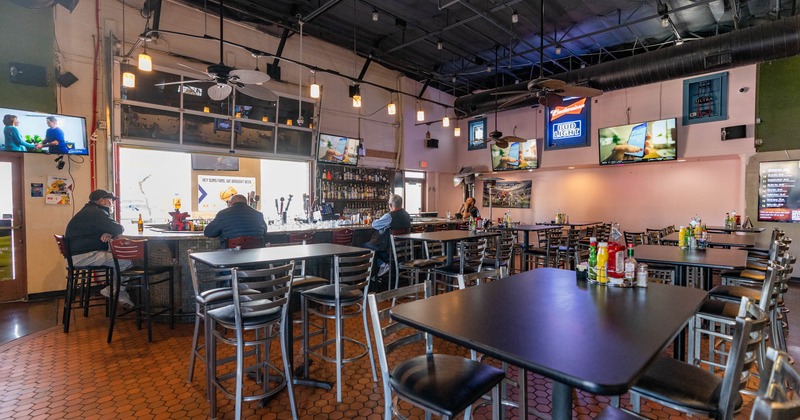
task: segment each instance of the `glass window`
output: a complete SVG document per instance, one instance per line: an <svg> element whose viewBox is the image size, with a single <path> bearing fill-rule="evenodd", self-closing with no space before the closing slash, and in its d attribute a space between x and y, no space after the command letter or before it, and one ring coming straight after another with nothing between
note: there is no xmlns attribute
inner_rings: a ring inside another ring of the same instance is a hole
<svg viewBox="0 0 800 420"><path fill-rule="evenodd" d="M298 100L286 97L281 97L279 100L279 110L278 123L283 125L300 126L309 128L312 121L314 109L314 103L302 101L302 108L303 124L299 124L297 120L298 116Z"/></svg>
<svg viewBox="0 0 800 420"><path fill-rule="evenodd" d="M241 93L237 92L236 98L237 108L246 109L248 110L238 118L243 118L265 122L276 123L277 107L277 101L267 101L256 99Z"/></svg>
<svg viewBox="0 0 800 420"><path fill-rule="evenodd" d="M313 146L312 135L312 131L298 130L282 127L278 129L277 146L277 153L282 153L286 154L307 156L311 155Z"/></svg>
<svg viewBox="0 0 800 420"><path fill-rule="evenodd" d="M136 86L132 88L121 87L121 98L124 100L131 100L150 103L167 106L180 107L180 84L162 86L164 85L157 86L157 84L179 82L182 76L174 74L162 72L154 70L149 72L139 71L136 66L122 64L121 67L121 72L132 72L136 77Z"/></svg>
<svg viewBox="0 0 800 420"><path fill-rule="evenodd" d="M237 131L241 129L241 123L232 124L231 120L226 118L215 118L184 113L184 123L183 144L196 144L223 147L230 150L231 138L231 127L233 126Z"/></svg>
<svg viewBox="0 0 800 420"><path fill-rule="evenodd" d="M172 198L177 197L182 198L182 211L191 212L193 207L191 200L191 154L187 153L122 147L119 153L120 219L123 224L136 221L140 213L147 223L166 223L170 217L169 212L173 211Z"/></svg>
<svg viewBox="0 0 800 420"><path fill-rule="evenodd" d="M178 90L183 92L183 108L191 110L208 112L226 115L230 115L230 108L232 101L232 95L221 101L215 101L208 97L207 89L213 85L212 83L196 82L175 86Z"/></svg>
<svg viewBox="0 0 800 420"><path fill-rule="evenodd" d="M267 219L279 219L280 201L283 197L283 207L287 214L288 220L292 220L296 217L305 218L303 200L303 194L309 194L309 162L302 162L271 160L261 160L261 209ZM288 202L291 194L291 203Z"/></svg>
<svg viewBox="0 0 800 420"><path fill-rule="evenodd" d="M179 128L180 114L176 112L130 105L122 105L121 120L122 124L122 136L126 138L131 138L153 140L162 140L177 143L179 139Z"/></svg>
<svg viewBox="0 0 800 420"><path fill-rule="evenodd" d="M235 136L235 149L242 149L274 153L275 151L275 129L271 126L242 122L236 121L241 129L236 131Z"/></svg>

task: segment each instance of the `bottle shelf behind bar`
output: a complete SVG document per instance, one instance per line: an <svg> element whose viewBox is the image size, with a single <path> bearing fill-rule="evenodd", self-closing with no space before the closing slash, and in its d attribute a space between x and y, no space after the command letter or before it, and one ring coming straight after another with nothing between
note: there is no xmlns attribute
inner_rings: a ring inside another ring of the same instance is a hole
<svg viewBox="0 0 800 420"><path fill-rule="evenodd" d="M319 191L320 202L333 204L334 212L344 216L358 214L376 216L385 212L387 208L386 201L392 190L390 185L394 179L394 171L372 168L347 167L335 165L318 164Z"/></svg>

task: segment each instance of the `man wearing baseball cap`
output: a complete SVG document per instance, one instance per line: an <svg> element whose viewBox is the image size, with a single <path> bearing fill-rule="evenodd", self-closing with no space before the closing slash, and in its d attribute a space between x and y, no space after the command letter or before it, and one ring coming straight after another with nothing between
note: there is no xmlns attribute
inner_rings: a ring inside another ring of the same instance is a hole
<svg viewBox="0 0 800 420"><path fill-rule="evenodd" d="M79 212L75 214L66 227L65 238L69 240L70 250L75 265L82 266L107 266L114 267L114 260L108 242L115 237L123 233L124 227L111 217L111 211L112 201L119 198L107 191L100 189L90 192L88 203ZM119 301L123 306L134 306L124 286L120 288ZM133 262L126 260L119 260L119 269L124 270L131 266ZM105 297L110 297L110 287L105 287L100 293Z"/></svg>

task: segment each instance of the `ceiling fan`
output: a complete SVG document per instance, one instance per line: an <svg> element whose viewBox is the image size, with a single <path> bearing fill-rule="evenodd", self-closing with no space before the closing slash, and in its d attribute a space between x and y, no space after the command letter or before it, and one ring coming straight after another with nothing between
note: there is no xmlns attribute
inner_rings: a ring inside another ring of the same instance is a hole
<svg viewBox="0 0 800 420"><path fill-rule="evenodd" d="M503 133L498 130L497 118L498 110L498 96L495 94L495 108L494 112L495 126L495 130L488 134L489 139L487 141L494 141L495 145L500 148L503 149L508 147L511 142L523 142L526 140L519 137L513 136L503 136ZM495 46L495 81L497 86L497 76L499 71L498 64L498 51L499 47Z"/></svg>
<svg viewBox="0 0 800 420"><path fill-rule="evenodd" d="M548 78L544 77L543 72L544 8L544 1L541 1L540 16L540 41L539 54L540 58L539 73L539 77L528 82L527 87L527 91L511 91L494 94L497 96L504 95L516 95L499 104L499 108L504 108L531 98L537 98L540 105L551 107L555 107L562 104L563 98L568 97L594 97L602 95L602 90L586 86L581 86L571 85L561 80Z"/></svg>
<svg viewBox="0 0 800 420"><path fill-rule="evenodd" d="M207 90L209 97L213 100L220 101L228 97L234 89L248 96L267 101L276 101L278 97L274 92L262 86L266 82L270 80L270 76L257 70L251 70L235 69L223 63L223 48L224 44L223 29L223 1L219 0L219 7L220 28L219 45L220 60L218 64L209 65L205 71L198 70L192 67L179 63L178 64L191 70L206 75L207 79L188 80L156 84L156 86L203 82L216 83Z"/></svg>

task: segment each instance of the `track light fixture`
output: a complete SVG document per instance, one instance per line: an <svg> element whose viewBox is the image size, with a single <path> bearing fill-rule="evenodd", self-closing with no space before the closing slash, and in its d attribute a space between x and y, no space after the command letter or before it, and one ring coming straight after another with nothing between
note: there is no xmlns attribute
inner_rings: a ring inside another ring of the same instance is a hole
<svg viewBox="0 0 800 420"><path fill-rule="evenodd" d="M443 43L440 39L437 43L437 50L442 50L443 48Z"/></svg>
<svg viewBox="0 0 800 420"><path fill-rule="evenodd" d="M661 26L665 28L669 26L670 22L669 20L668 9L668 5L664 3L659 2L657 6L657 12L660 16Z"/></svg>
<svg viewBox="0 0 800 420"><path fill-rule="evenodd" d="M349 95L353 100L353 107L358 108L360 108L362 104L362 98L360 94L360 86L358 85L354 85L349 87Z"/></svg>
<svg viewBox="0 0 800 420"><path fill-rule="evenodd" d="M557 44L555 49L556 55L560 55L562 53L562 49L560 45L558 44Z"/></svg>
<svg viewBox="0 0 800 420"><path fill-rule="evenodd" d="M377 9L373 9L372 14L372 21L377 22L379 19L379 12Z"/></svg>
<svg viewBox="0 0 800 420"><path fill-rule="evenodd" d="M152 59L147 53L145 48L144 52L138 55L138 69L142 71L152 71Z"/></svg>
<svg viewBox="0 0 800 420"><path fill-rule="evenodd" d="M445 127L449 127L450 125L450 121L449 117L445 116L442 120L442 126Z"/></svg>
<svg viewBox="0 0 800 420"><path fill-rule="evenodd" d="M390 102L387 107L388 116L389 115L396 115L396 105L394 102Z"/></svg>
<svg viewBox="0 0 800 420"><path fill-rule="evenodd" d="M519 20L519 16L517 12L515 11L513 11L511 17L512 24L513 23L517 24Z"/></svg>

